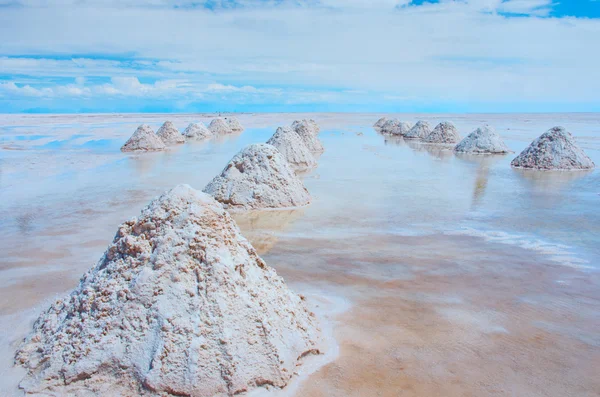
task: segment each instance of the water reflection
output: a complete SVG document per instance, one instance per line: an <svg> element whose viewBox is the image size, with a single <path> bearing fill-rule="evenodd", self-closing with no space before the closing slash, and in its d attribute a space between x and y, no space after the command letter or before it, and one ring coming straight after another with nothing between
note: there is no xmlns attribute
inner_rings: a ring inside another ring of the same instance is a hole
<svg viewBox="0 0 600 397"><path fill-rule="evenodd" d="M447 160L453 157L454 154L452 146L444 145L429 144L413 140L404 140L404 144L409 147L415 151L420 152L425 152L437 159L442 160Z"/></svg>
<svg viewBox="0 0 600 397"><path fill-rule="evenodd" d="M562 190L572 186L573 183L590 175L594 172L593 170L571 171L543 171L519 169L513 168L514 173L519 177L519 179L537 190L543 191Z"/></svg>
<svg viewBox="0 0 600 397"><path fill-rule="evenodd" d="M488 186L490 170L492 167L506 156L502 154L492 155L476 155L461 153L454 153L459 160L469 163L477 165L476 177L475 180L471 205L472 210L476 209L481 203L485 194L487 186Z"/></svg>

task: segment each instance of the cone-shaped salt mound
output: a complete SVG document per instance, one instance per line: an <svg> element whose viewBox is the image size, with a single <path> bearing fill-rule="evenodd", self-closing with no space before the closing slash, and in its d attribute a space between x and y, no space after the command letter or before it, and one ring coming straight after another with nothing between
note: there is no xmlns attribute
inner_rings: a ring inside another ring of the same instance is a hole
<svg viewBox="0 0 600 397"><path fill-rule="evenodd" d="M431 129L427 121L418 121L404 136L404 138L409 139L423 139L431 133Z"/></svg>
<svg viewBox="0 0 600 397"><path fill-rule="evenodd" d="M148 125L143 124L138 127L134 133L125 144L121 147L121 151L127 152L128 151L158 151L165 150L165 144L154 132Z"/></svg>
<svg viewBox="0 0 600 397"><path fill-rule="evenodd" d="M311 152L323 153L324 149L320 141L317 137L320 131L318 126L314 120L297 120L292 123L292 128L300 137Z"/></svg>
<svg viewBox="0 0 600 397"><path fill-rule="evenodd" d="M203 123L190 123L185 130L183 135L187 138L193 140L193 139L200 140L208 138L212 136L212 134L206 127Z"/></svg>
<svg viewBox="0 0 600 397"><path fill-rule="evenodd" d="M157 136L167 145L173 145L178 144L185 143L185 139L183 135L176 129L172 122L166 121L159 129L157 132Z"/></svg>
<svg viewBox="0 0 600 397"><path fill-rule="evenodd" d="M465 138L455 147L454 151L456 152L478 154L496 154L509 153L510 149L506 145L494 128L488 125L484 125L474 131Z"/></svg>
<svg viewBox="0 0 600 397"><path fill-rule="evenodd" d="M460 139L460 135L453 124L449 122L443 122L438 124L430 134L423 139L424 142L430 143L449 144L453 144L457 143Z"/></svg>
<svg viewBox="0 0 600 397"><path fill-rule="evenodd" d="M372 126L375 128L380 128L389 120L385 117L382 117Z"/></svg>
<svg viewBox="0 0 600 397"><path fill-rule="evenodd" d="M580 170L593 169L595 166L593 162L576 143L572 135L562 127L554 127L543 134L535 140L511 162L512 167L545 170Z"/></svg>
<svg viewBox="0 0 600 397"><path fill-rule="evenodd" d="M225 119L228 123L231 130L235 132L243 131L244 129L243 127L237 118L233 117L227 117L229 118L225 118Z"/></svg>
<svg viewBox="0 0 600 397"><path fill-rule="evenodd" d="M293 169L297 171L304 171L316 167L317 163L316 159L300 137L295 131L288 127L283 128L279 127L275 133L266 143L269 144L277 148L279 151L285 158Z"/></svg>
<svg viewBox="0 0 600 397"><path fill-rule="evenodd" d="M216 118L211 121L211 122L208 127L209 130L215 135L229 134L233 132L228 122L222 118Z"/></svg>
<svg viewBox="0 0 600 397"><path fill-rule="evenodd" d="M262 385L286 386L304 354L318 353L317 344L320 337L316 321L300 297L288 289L282 278L260 258L223 207L209 196L184 185L180 185L150 203L139 217L122 224L102 259L82 279L79 285L66 299L57 301L35 323L33 333L25 341L16 355L16 362L28 368L28 374L21 384L26 392L48 395L123 396L143 395L158 396L232 396Z"/></svg>
<svg viewBox="0 0 600 397"><path fill-rule="evenodd" d="M216 177L205 187L204 192L210 194L218 201L224 204L228 208L243 209L280 208L302 206L307 205L310 201L310 196L300 179L296 175L284 157L274 146L267 144L253 144L248 146L235 155L220 174Z"/></svg>
<svg viewBox="0 0 600 397"><path fill-rule="evenodd" d="M381 132L385 134L402 136L409 132L411 126L407 123L401 121L397 119L390 119L385 122L381 128Z"/></svg>

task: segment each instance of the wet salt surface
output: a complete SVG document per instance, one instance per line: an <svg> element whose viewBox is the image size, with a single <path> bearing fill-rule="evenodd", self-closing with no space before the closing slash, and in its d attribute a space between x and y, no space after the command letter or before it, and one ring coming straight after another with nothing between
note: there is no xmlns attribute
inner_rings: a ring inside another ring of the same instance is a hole
<svg viewBox="0 0 600 397"><path fill-rule="evenodd" d="M455 156L451 150L380 136L370 127L381 115L365 114L248 114L239 117L246 131L214 141L181 145L165 153L125 154L118 149L142 121L156 129L168 118L182 131L190 122L211 120L203 115L0 116L0 227L3 237L0 244L0 395L15 395L20 370L10 368L14 350L35 317L56 296L74 288L82 274L99 259L121 222L136 215L153 197L181 182L202 189L238 150L248 144L266 141L278 126L288 124L298 117L312 117L320 123L325 151L316 170L303 177L314 203L302 209L235 215L239 225L270 266L274 267L296 291L312 296L336 297L345 307L336 314L333 333L339 345L339 356L295 387L297 396L424 396L439 395L600 396L600 381L595 373L600 364L600 278L597 271L600 266L600 180L599 171L564 173L514 171L509 162L536 137L557 124L567 127L595 163L600 166L600 114L430 116L398 115L404 121L428 120L432 126L445 118L454 122L463 137L484 122L493 124L515 154L504 156Z"/></svg>

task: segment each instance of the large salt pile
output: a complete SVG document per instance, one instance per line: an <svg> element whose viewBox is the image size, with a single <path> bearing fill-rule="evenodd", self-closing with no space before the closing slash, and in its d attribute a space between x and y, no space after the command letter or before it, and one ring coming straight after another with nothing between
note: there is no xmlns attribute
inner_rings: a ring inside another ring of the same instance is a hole
<svg viewBox="0 0 600 397"><path fill-rule="evenodd" d="M208 127L208 128L213 134L218 135L229 134L233 132L228 122L222 118L216 118L211 121L211 122Z"/></svg>
<svg viewBox="0 0 600 397"><path fill-rule="evenodd" d="M23 343L16 355L16 362L29 370L20 386L29 394L80 396L233 396L264 385L283 387L289 382L303 356L319 352L320 332L314 316L307 308L302 298L289 290L283 279L261 259L224 208L211 197L184 185L179 185L150 203L138 217L120 225L114 240L96 266L86 273L75 290L65 299L56 301L35 323L33 332Z"/></svg>
<svg viewBox="0 0 600 397"><path fill-rule="evenodd" d="M271 138L266 143L275 147L276 147L285 158L293 169L297 171L304 171L316 167L317 163L315 158L304 142L294 130L288 127L279 127Z"/></svg>
<svg viewBox="0 0 600 397"><path fill-rule="evenodd" d="M460 139L460 135L453 124L449 122L440 122L434 129L430 134L423 139L423 141L428 143L449 144L453 144L457 143Z"/></svg>
<svg viewBox="0 0 600 397"><path fill-rule="evenodd" d="M206 127L203 123L190 123L185 130L183 134L186 138L200 140L208 138L213 135Z"/></svg>
<svg viewBox="0 0 600 397"><path fill-rule="evenodd" d="M423 139L431 133L431 129L427 121L418 121L404 136L404 138L409 139Z"/></svg>
<svg viewBox="0 0 600 397"><path fill-rule="evenodd" d="M410 131L411 127L408 123L401 121L397 119L392 119L385 122L381 128L381 132L385 134L392 135L403 136Z"/></svg>
<svg viewBox="0 0 600 397"><path fill-rule="evenodd" d="M229 125L230 129L235 132L243 131L244 129L240 122L239 121L236 117L227 117L225 119Z"/></svg>
<svg viewBox="0 0 600 397"><path fill-rule="evenodd" d="M317 124L314 120L308 120L304 119L294 121L292 125L292 129L298 134L308 148L312 152L322 153L325 150L321 143L317 136L319 134L320 130Z"/></svg>
<svg viewBox="0 0 600 397"><path fill-rule="evenodd" d="M511 162L511 166L518 168L522 168L546 170L580 170L593 169L595 166L593 162L577 144L571 133L567 131L562 127L554 127L543 134L535 140Z"/></svg>
<svg viewBox="0 0 600 397"><path fill-rule="evenodd" d="M372 126L375 128L380 128L386 123L388 119L386 117L382 117Z"/></svg>
<svg viewBox="0 0 600 397"><path fill-rule="evenodd" d="M176 129L172 122L166 121L159 129L157 132L157 136L167 145L171 145L185 143L185 139L183 135Z"/></svg>
<svg viewBox="0 0 600 397"><path fill-rule="evenodd" d="M478 128L461 141L454 149L455 152L477 154L496 154L509 153L510 149L506 145L494 128L488 125L483 126Z"/></svg>
<svg viewBox="0 0 600 397"><path fill-rule="evenodd" d="M128 151L158 151L165 150L165 144L154 132L150 126L143 124L138 127L134 133L121 148L121 151L127 152Z"/></svg>
<svg viewBox="0 0 600 397"><path fill-rule="evenodd" d="M293 207L307 205L310 201L310 196L302 182L296 175L284 157L274 146L267 144L253 144L248 146L235 155L219 175L212 180L205 188L204 192L211 194L216 200L224 204L227 208L238 209L253 209Z"/></svg>

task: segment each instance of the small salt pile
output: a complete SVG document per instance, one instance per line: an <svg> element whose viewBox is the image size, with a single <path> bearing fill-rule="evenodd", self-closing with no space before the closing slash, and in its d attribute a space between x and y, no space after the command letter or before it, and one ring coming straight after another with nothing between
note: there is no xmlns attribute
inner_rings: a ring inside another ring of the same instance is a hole
<svg viewBox="0 0 600 397"><path fill-rule="evenodd" d="M121 151L125 152L136 151L160 151L165 150L166 147L164 143L155 133L150 126L143 124L138 127L134 133L121 148Z"/></svg>

